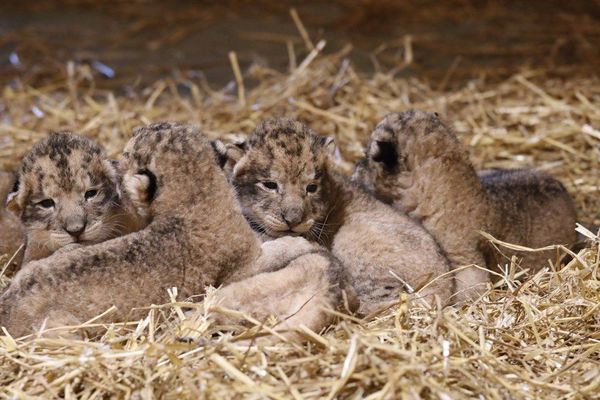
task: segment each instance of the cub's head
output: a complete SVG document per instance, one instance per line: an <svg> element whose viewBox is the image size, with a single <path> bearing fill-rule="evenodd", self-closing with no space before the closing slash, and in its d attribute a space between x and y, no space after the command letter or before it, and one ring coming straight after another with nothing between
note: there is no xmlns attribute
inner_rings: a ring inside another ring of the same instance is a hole
<svg viewBox="0 0 600 400"><path fill-rule="evenodd" d="M115 168L105 156L101 147L90 139L70 133L55 133L37 143L25 157L18 171L17 179L7 199L7 207L20 217L26 229L28 238L28 246L38 246L51 253L61 247L71 243L97 243L114 236L120 228L117 221L120 198L118 179Z"/></svg>
<svg viewBox="0 0 600 400"><path fill-rule="evenodd" d="M462 153L462 148L458 140L451 130L443 124L437 113L433 113L417 110L389 114L378 124L372 133L363 159L357 163L352 179L357 182L386 202L391 202L399 197L399 192L406 186L412 184L411 174L424 164L434 159L441 159L441 157L453 157Z"/></svg>
<svg viewBox="0 0 600 400"><path fill-rule="evenodd" d="M119 161L119 171L123 179L124 190L127 194L126 199L144 222L148 224L156 215L165 215L176 210L185 210L199 202L206 200L207 194L218 196L224 201L225 191L232 192L214 157L214 152L207 138L193 125L170 122L158 122L136 129L133 136L125 147Z"/></svg>
<svg viewBox="0 0 600 400"><path fill-rule="evenodd" d="M271 237L279 237L287 235L298 235L318 237L330 207L328 189L328 158L333 147L333 139L316 134L306 126L297 121L282 118L265 121L259 125L243 145L213 145L220 155L231 182L235 188L244 214L254 229ZM224 159L222 151L226 151Z"/></svg>

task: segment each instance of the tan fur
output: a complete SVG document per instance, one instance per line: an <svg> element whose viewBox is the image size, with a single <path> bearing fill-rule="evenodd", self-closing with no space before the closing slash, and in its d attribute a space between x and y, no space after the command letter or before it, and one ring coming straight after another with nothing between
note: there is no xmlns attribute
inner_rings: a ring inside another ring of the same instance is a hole
<svg viewBox="0 0 600 400"><path fill-rule="evenodd" d="M244 214L255 230L268 238L300 235L324 245L340 260L347 270L361 304L360 313L367 314L396 300L401 292L406 290L405 283L416 289L431 279L448 271L448 264L434 240L424 229L406 216L395 212L391 207L372 198L332 169L330 160L331 140L317 135L302 123L288 119L267 120L255 130L244 146L230 147L223 157L238 157L232 160L231 180L237 192ZM425 296L436 293L445 300L450 296L450 286L447 281L437 281L421 293Z"/></svg>
<svg viewBox="0 0 600 400"><path fill-rule="evenodd" d="M8 272L12 272L13 266L17 266L21 264L23 256L23 248L25 241L25 235L24 228L18 218L4 207L8 194L14 184L15 176L11 173L0 171L0 255L6 255L13 259L13 265Z"/></svg>
<svg viewBox="0 0 600 400"><path fill-rule="evenodd" d="M497 234L500 239L506 242L523 245L532 248L539 248L554 244L573 245L578 237L574 229L576 221L576 212L573 200L562 184L556 179L544 172L527 169L517 169L509 170L485 170L478 173L484 188L499 211L502 221ZM515 255L520 258L522 266L536 270L543 266L548 265L548 260L556 258L556 251L534 252L515 252L502 249L503 253L509 257ZM504 264L508 261L497 252L489 251L486 255L489 267L494 267L499 264Z"/></svg>
<svg viewBox="0 0 600 400"><path fill-rule="evenodd" d="M56 133L38 142L24 158L19 170L16 190L9 195L8 207L20 218L26 229L27 241L24 263L46 257L62 247L73 244L86 245L95 244L139 229L144 225L125 207L115 166L106 157L101 147L90 139L70 133Z"/></svg>
<svg viewBox="0 0 600 400"><path fill-rule="evenodd" d="M480 181L469 159L467 151L450 129L442 123L436 114L419 111L389 114L373 132L364 160L357 165L353 178L379 198L401 210L422 223L424 227L436 237L450 260L453 268L474 264L484 267L495 267L497 259L478 231L486 231L500 239L527 246L541 246L554 243L570 244L575 238L573 228L575 223L574 210L571 199L560 183L547 175L531 171L509 172L500 179L493 178L493 173L483 173ZM489 278L487 272L471 268L456 273L458 298L463 299L474 296L481 291ZM540 262L548 254L535 256L527 262Z"/></svg>
<svg viewBox="0 0 600 400"><path fill-rule="evenodd" d="M244 268L258 257L261 245L246 223L222 172L214 160L214 155L207 139L192 126L164 123L139 129L125 148L120 164L121 173L126 181L140 175L148 176L150 184L146 189L147 196L138 196L149 201L148 212L151 223L143 230L95 245L81 248L27 264L16 276L9 288L0 299L0 325L4 326L14 335L19 336L39 328L45 319L51 317L47 326L55 326L74 321L86 321L114 305L119 310L105 318L106 322L138 317L141 312L131 312L132 308L167 302L167 288L177 287L182 298L203 293L206 285L219 285L238 268Z"/></svg>
<svg viewBox="0 0 600 400"><path fill-rule="evenodd" d="M273 311L282 320L294 313L295 318L282 325L281 329L292 329L303 323L318 331L327 325L330 318L320 307L336 308L342 296L343 282L331 284L331 271L339 264L310 247L297 243L263 246L245 221L231 189L218 165L206 138L192 126L162 123L139 129L126 147L119 165L131 206L149 225L143 230L95 245L64 252L59 251L45 259L29 263L19 272L8 289L0 299L0 325L5 326L12 335L19 336L40 328L46 319L46 328L84 322L114 305L118 310L101 321L108 322L140 317L142 311L132 312L132 308L167 302L167 289L177 287L181 298L202 294L207 285L233 284L224 288L222 299L225 305L245 307L250 304L261 308L252 311L262 317ZM298 312L298 302L278 296L295 288L300 293L311 292L316 295ZM256 290L263 289L263 301L257 300Z"/></svg>
<svg viewBox="0 0 600 400"><path fill-rule="evenodd" d="M340 262L320 246L298 237L282 237L277 239L263 243L261 255L246 278L240 279L232 278L234 282L217 291L215 301L217 306L243 312L259 321L263 322L270 316L277 316L279 321L275 329L290 339L300 339L296 330L301 324L318 333L333 320L333 315L326 310L339 308L354 312L358 307L358 301ZM212 318L216 324L223 325L246 322L223 314L215 313Z"/></svg>

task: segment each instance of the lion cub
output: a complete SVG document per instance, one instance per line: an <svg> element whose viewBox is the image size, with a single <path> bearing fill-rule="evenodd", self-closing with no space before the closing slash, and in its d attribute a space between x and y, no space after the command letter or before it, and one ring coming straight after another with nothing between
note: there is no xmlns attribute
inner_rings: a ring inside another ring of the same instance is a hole
<svg viewBox="0 0 600 400"><path fill-rule="evenodd" d="M496 171L484 171L478 176L469 159L468 152L455 135L439 118L437 114L414 110L407 112L389 114L372 133L365 157L356 167L354 178L379 198L405 212L422 223L424 227L436 237L454 267L475 264L495 268L500 259L478 232L485 231L504 241L530 247L540 247L552 244L572 244L575 240L575 213L572 199L559 181L543 173L530 170ZM487 272L479 269L466 269L456 273L457 289L463 299L489 279ZM540 268L552 254L547 252L522 254L526 266Z"/></svg>
<svg viewBox="0 0 600 400"><path fill-rule="evenodd" d="M20 270L0 299L0 326L5 326L12 335L20 336L38 329L44 324L48 328L83 323L115 305L117 309L99 322L113 322L141 316L144 311L131 309L168 302L167 288L177 287L181 298L202 294L208 285L217 286L228 283L223 292L225 306L257 307L253 314L266 318L271 310L286 321L285 328L290 329L303 324L314 330L321 330L331 318L321 307L334 308L341 297L340 285L332 281L337 278L334 261L318 252L297 246L293 254L286 254L287 243L264 248L245 220L233 192L216 160L208 139L193 126L171 123L159 123L138 129L125 148L119 163L119 171L134 209L150 223L142 230L94 245L78 248L29 263ZM299 278L286 281L286 275Z"/></svg>
<svg viewBox="0 0 600 400"><path fill-rule="evenodd" d="M360 302L360 314L368 314L396 300L400 292L405 291L407 285L416 290L434 278L448 271L448 263L432 236L413 220L371 197L332 169L330 158L332 142L329 138L319 136L302 123L289 119L272 119L264 122L257 127L243 146L217 145L215 149L224 151L225 167L236 190L244 215L254 229L268 239L290 236L300 236L325 245L347 270ZM445 301L451 295L451 282L439 279L423 289L422 295L439 294Z"/></svg>
<svg viewBox="0 0 600 400"><path fill-rule="evenodd" d="M114 165L106 157L101 147L90 139L70 133L54 133L34 145L30 152L24 157L18 172L17 181L13 190L8 196L7 207L21 219L26 231L26 248L23 263L46 257L65 245L76 244L85 245L98 243L140 229L140 223L124 206L119 184L119 178Z"/></svg>

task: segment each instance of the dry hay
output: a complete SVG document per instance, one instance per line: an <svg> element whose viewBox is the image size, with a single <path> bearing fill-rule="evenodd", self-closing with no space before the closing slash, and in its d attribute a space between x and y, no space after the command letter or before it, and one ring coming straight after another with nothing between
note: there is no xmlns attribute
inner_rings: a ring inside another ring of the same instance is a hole
<svg viewBox="0 0 600 400"><path fill-rule="evenodd" d="M200 306L176 301L160 307L149 307L147 318L141 322L111 325L101 339L93 341L31 337L17 340L5 335L0 338L0 393L8 397L26 398L31 396L93 398L109 396L144 398L358 398L382 399L403 398L593 398L600 388L600 314L599 239L590 232L590 243L560 271L552 265L528 279L511 263L502 282L481 300L469 306L430 310L400 298L398 305L373 319L359 320L345 316L325 333L305 331L307 344L287 343L249 348L230 333L219 334L201 312L190 322L185 320L181 307ZM217 92L200 79L184 77L160 80L148 87L114 93L96 88L94 72L89 66L69 64L55 81L40 87L19 83L3 89L0 113L0 168L12 169L32 143L53 130L73 130L98 139L113 156L119 152L134 126L164 119L196 122L213 137L248 133L263 117L286 114L304 120L319 133L336 135L345 160L352 161L359 157L370 130L385 113L414 107L437 111L449 116L462 139L470 145L478 167L538 166L560 177L577 199L580 221L589 226L600 226L598 180L600 129L600 83L597 78L561 77L541 71L525 71L497 84L475 79L456 91L439 92L417 79L399 79L391 72L365 76L356 72L346 58L349 48L332 55L321 55L321 43L302 61L285 74L263 66L253 66L243 74L234 68L237 83ZM183 327L193 328L194 343L176 341ZM240 335L245 338L269 327L262 326Z"/></svg>

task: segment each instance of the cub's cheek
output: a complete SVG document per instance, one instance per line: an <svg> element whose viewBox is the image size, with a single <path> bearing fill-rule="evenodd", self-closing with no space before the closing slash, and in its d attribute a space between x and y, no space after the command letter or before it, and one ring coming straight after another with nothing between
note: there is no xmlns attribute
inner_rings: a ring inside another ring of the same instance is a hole
<svg viewBox="0 0 600 400"><path fill-rule="evenodd" d="M43 242L47 241L51 239L51 232L45 229L41 228L30 228L29 227L27 236L28 234L29 241L36 242Z"/></svg>
<svg viewBox="0 0 600 400"><path fill-rule="evenodd" d="M265 207L260 204L253 204L248 208L251 210L252 218L256 220L263 221L266 214L265 209Z"/></svg>
<svg viewBox="0 0 600 400"><path fill-rule="evenodd" d="M28 209L24 214L21 220L28 230L47 230L51 229L54 224L53 212L45 210Z"/></svg>

